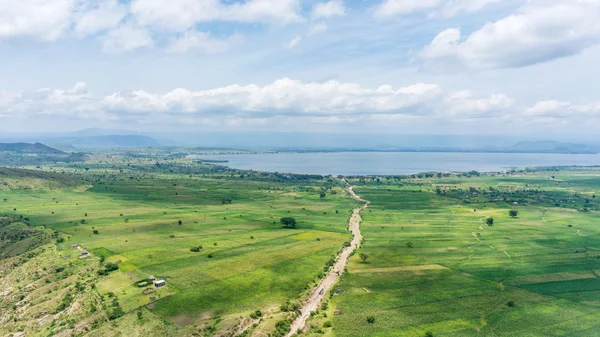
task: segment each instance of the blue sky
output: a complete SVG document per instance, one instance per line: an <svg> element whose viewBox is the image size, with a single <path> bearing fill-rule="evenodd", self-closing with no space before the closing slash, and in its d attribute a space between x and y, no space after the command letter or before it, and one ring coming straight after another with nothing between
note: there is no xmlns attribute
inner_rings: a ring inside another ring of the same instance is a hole
<svg viewBox="0 0 600 337"><path fill-rule="evenodd" d="M267 130L410 133L595 135L600 114L600 102L597 91L600 68L600 0L320 0L128 0L0 0L0 131L66 131L90 127L120 128L147 131Z"/></svg>

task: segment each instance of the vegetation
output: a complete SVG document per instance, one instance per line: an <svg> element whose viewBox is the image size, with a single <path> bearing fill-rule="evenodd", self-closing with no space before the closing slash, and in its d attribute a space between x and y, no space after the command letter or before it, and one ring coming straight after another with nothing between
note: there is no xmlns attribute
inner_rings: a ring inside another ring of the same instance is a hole
<svg viewBox="0 0 600 337"><path fill-rule="evenodd" d="M359 177L348 179L360 196L372 202L363 215L361 231L365 241L350 262L329 305L336 336L563 336L594 336L600 329L600 288L595 274L600 256L596 248L600 246L600 228L597 224L599 202L592 196L600 191L600 168L566 168L515 171L504 174L494 174L405 177ZM365 265L359 257L362 252L374 257ZM369 315L377 319L373 325L364 322Z"/></svg>
<svg viewBox="0 0 600 337"><path fill-rule="evenodd" d="M27 335L71 334L76 335L83 331L96 336L107 336L120 329L132 335L155 335L174 336L205 332L231 334L242 313L251 311L261 321L259 330L271 333L288 329L299 299L318 280L323 268L349 238L347 230L347 214L356 204L342 193L342 183L333 177L291 175L238 171L185 159L158 159L146 155L134 156L113 153L96 156L84 163L56 162L46 167L21 169L0 169L0 257L0 282L10 293L7 298L0 295L0 319L8 319L0 326L0 336L14 333L23 328ZM290 311L273 313L268 310L273 303L289 303ZM166 286L156 288L147 278L152 275L166 280ZM298 217L302 218L302 231L283 231L281 225L294 228ZM43 312L59 315L54 319L37 323ZM323 191L337 191L322 200L319 193ZM28 310L15 321L22 307ZM75 282L80 282L83 291L76 290ZM295 220L277 223L282 217ZM219 320L218 317L234 317L228 320Z"/></svg>

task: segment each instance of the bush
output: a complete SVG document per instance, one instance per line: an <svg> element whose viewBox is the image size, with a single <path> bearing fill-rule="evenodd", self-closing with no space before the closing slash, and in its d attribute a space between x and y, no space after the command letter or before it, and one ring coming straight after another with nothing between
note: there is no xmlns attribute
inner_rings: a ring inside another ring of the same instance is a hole
<svg viewBox="0 0 600 337"><path fill-rule="evenodd" d="M332 327L332 323L331 321L328 321L324 322L323 326L324 328L328 328Z"/></svg>
<svg viewBox="0 0 600 337"><path fill-rule="evenodd" d="M368 316L367 319L367 323L372 324L376 323L375 322L375 317L373 316Z"/></svg>
<svg viewBox="0 0 600 337"><path fill-rule="evenodd" d="M509 216L513 218L517 217L518 215L518 211L516 210L510 210L509 212Z"/></svg>
<svg viewBox="0 0 600 337"><path fill-rule="evenodd" d="M190 248L190 251L195 252L200 252L200 250L204 247L200 246L197 246Z"/></svg>
<svg viewBox="0 0 600 337"><path fill-rule="evenodd" d="M487 218L486 220L486 224L489 226L493 226L494 222L494 219L492 218Z"/></svg>
<svg viewBox="0 0 600 337"><path fill-rule="evenodd" d="M507 304L507 306L512 308L516 306L515 302L511 300L512 301L508 301Z"/></svg>
<svg viewBox="0 0 600 337"><path fill-rule="evenodd" d="M434 337L434 336L433 332L429 331L428 330L425 334L425 337Z"/></svg>
<svg viewBox="0 0 600 337"><path fill-rule="evenodd" d="M291 217L284 217L280 219L280 223L284 225L285 228L296 228L297 223L295 218Z"/></svg>
<svg viewBox="0 0 600 337"><path fill-rule="evenodd" d="M95 235L99 234L99 231L95 229L93 230L93 234L97 234Z"/></svg>

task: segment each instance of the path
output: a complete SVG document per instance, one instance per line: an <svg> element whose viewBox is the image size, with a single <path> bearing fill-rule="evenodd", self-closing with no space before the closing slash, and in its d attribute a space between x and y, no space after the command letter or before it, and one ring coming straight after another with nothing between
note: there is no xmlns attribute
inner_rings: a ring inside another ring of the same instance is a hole
<svg viewBox="0 0 600 337"><path fill-rule="evenodd" d="M292 322L290 332L285 336L288 337L295 333L300 329L303 329L311 312L318 309L323 299L337 282L341 274L344 270L351 252L358 248L362 239L360 231L360 223L361 221L360 212L369 206L370 202L361 198L353 192L353 188L351 185L348 190L351 197L356 201L363 203L363 205L354 209L353 213L349 221L349 229L353 235L350 247L345 247L338 256L335 264L316 287L312 291L300 309L300 315Z"/></svg>

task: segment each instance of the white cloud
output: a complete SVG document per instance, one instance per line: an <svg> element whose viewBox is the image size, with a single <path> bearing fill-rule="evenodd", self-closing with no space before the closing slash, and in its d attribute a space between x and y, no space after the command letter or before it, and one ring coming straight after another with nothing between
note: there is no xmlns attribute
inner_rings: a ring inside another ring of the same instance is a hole
<svg viewBox="0 0 600 337"><path fill-rule="evenodd" d="M267 22L285 24L302 21L299 0L251 0L243 2L237 2L227 5L218 0L133 0L131 4L131 12L137 22L144 26L150 26L156 29L180 32L187 31L196 24L202 22L220 21Z"/></svg>
<svg viewBox="0 0 600 337"><path fill-rule="evenodd" d="M284 48L288 49L292 49L294 48L301 42L302 38L301 36L296 36L296 37L289 41L290 42L284 43Z"/></svg>
<svg viewBox="0 0 600 337"><path fill-rule="evenodd" d="M6 111L11 114L73 116L108 119L124 119L135 118L148 122L158 115L176 118L212 118L216 120L227 118L261 119L279 116L300 117L316 117L332 121L359 116L382 115L428 116L438 118L489 117L491 113L512 106L512 100L503 95L477 96L468 92L452 93L435 84L418 83L400 88L384 85L374 89L363 87L357 84L334 81L305 83L300 81L284 78L267 85L233 85L207 90L196 91L180 88L164 93L153 93L143 90L110 94L98 99L88 91L86 85L80 82L70 89L64 90L42 89L31 93L25 92L15 94L0 92L0 111Z"/></svg>
<svg viewBox="0 0 600 337"><path fill-rule="evenodd" d="M175 53L183 53L192 50L197 50L203 53L218 53L223 52L229 49L231 45L240 42L243 38L239 35L234 35L221 39L212 37L209 33L193 31L189 31L179 38L174 40L172 44L167 49L168 52Z"/></svg>
<svg viewBox="0 0 600 337"><path fill-rule="evenodd" d="M45 41L56 41L69 27L71 14L76 0L0 0L0 38L28 37Z"/></svg>
<svg viewBox="0 0 600 337"><path fill-rule="evenodd" d="M540 101L528 108L524 112L524 116L541 117L564 118L575 118L593 116L600 116L600 103L584 104L575 104L570 102L554 100L547 100L545 101Z"/></svg>
<svg viewBox="0 0 600 337"><path fill-rule="evenodd" d="M328 29L328 25L323 22L319 23L318 23L310 25L308 31L307 35L310 36L321 34L327 31Z"/></svg>
<svg viewBox="0 0 600 337"><path fill-rule="evenodd" d="M94 34L118 26L121 21L127 14L127 9L124 5L120 4L118 0L101 0L96 3L84 3L80 9L74 14L75 28L75 32L81 36L84 36Z"/></svg>
<svg viewBox="0 0 600 337"><path fill-rule="evenodd" d="M411 14L417 12L428 12L430 16L435 17L435 16L450 17L462 12L469 13L479 11L488 4L497 3L511 0L384 0L375 8L374 17L381 19L387 19L399 16Z"/></svg>
<svg viewBox="0 0 600 337"><path fill-rule="evenodd" d="M328 18L336 16L344 16L346 13L346 9L344 3L340 0L333 0L321 3L317 3L312 10L311 17L314 19L321 19Z"/></svg>
<svg viewBox="0 0 600 337"><path fill-rule="evenodd" d="M531 0L518 11L518 13L486 25L466 37L462 36L459 28L448 29L437 35L429 45L424 48L420 54L426 68L437 71L468 69L515 68L527 66L576 54L593 45L600 43L600 0Z"/></svg>
<svg viewBox="0 0 600 337"><path fill-rule="evenodd" d="M142 27L138 27L131 23L126 23L108 32L103 38L103 50L108 53L118 53L130 51L141 48L152 47L154 44L151 34L148 30Z"/></svg>

